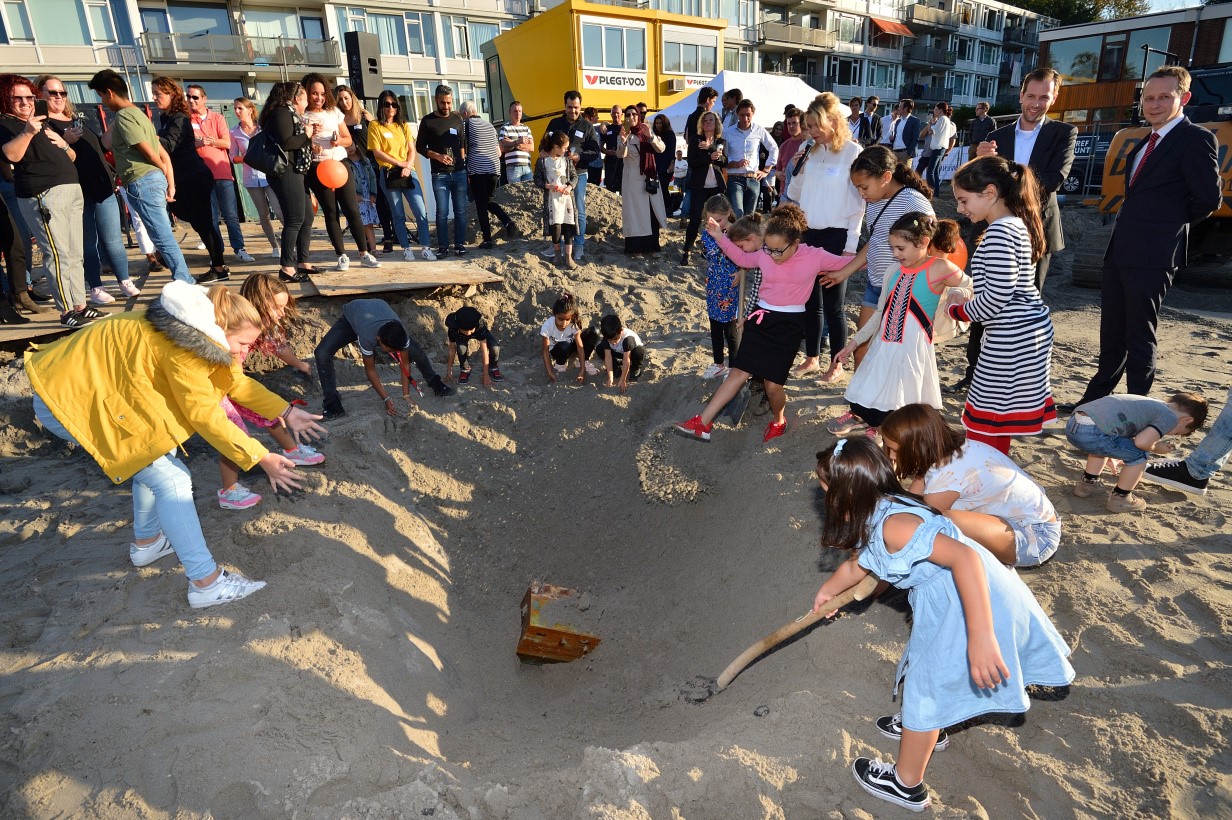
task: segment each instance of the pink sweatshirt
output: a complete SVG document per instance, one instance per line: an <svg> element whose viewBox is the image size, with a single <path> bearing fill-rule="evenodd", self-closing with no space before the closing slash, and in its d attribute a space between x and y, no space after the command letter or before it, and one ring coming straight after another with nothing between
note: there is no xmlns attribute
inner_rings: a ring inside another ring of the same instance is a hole
<svg viewBox="0 0 1232 820"><path fill-rule="evenodd" d="M811 294L813 285L820 273L842 269L851 258L832 254L822 249L801 244L789 261L780 263L763 250L750 253L743 251L725 235L720 235L718 242L725 255L741 268L761 268L762 280L758 295L761 302L779 307L804 306Z"/></svg>

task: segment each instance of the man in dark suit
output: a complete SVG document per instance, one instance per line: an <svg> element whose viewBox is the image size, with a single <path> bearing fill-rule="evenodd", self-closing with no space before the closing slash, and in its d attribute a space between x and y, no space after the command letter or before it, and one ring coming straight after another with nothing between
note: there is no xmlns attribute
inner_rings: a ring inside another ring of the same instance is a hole
<svg viewBox="0 0 1232 820"><path fill-rule="evenodd" d="M882 119L878 113L879 103L879 97L871 96L866 100L861 135L859 140L864 147L874 145L880 142L882 138Z"/></svg>
<svg viewBox="0 0 1232 820"><path fill-rule="evenodd" d="M1061 84L1060 74L1052 68L1041 68L1028 73L1024 78L1020 91L1021 116L1012 123L989 133L987 138L974 147L975 157L998 155L1008 160L1028 165L1034 173L1039 184L1043 224L1047 248L1037 263L1034 278L1036 288L1042 295L1051 255L1064 249L1064 237L1057 192L1068 175L1074 160L1077 129L1072 125L1048 118L1047 113L1056 96ZM980 323L972 323L967 348L968 365L964 378L943 389L949 394L959 393L969 387L982 340L983 328Z"/></svg>
<svg viewBox="0 0 1232 820"><path fill-rule="evenodd" d="M915 105L914 100L905 98L899 101L898 108L900 118L892 127L892 138L890 146L900 162L910 165L911 161L914 156L919 138L923 126L922 121L912 115Z"/></svg>
<svg viewBox="0 0 1232 820"><path fill-rule="evenodd" d="M1178 269L1186 263L1189 228L1214 212L1222 202L1216 140L1212 132L1189 121L1181 112L1190 97L1190 75L1183 67L1166 65L1151 74L1142 88L1142 113L1152 130L1127 156L1127 188L1103 262L1101 302L1100 351L1097 370L1078 405L1111 394L1125 373L1128 393L1148 396L1156 373L1158 311Z"/></svg>

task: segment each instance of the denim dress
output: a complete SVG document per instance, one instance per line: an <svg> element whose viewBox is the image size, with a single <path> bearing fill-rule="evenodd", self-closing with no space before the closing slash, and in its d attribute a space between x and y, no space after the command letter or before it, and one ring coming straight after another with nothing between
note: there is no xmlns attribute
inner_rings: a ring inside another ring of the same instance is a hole
<svg viewBox="0 0 1232 820"><path fill-rule="evenodd" d="M1071 651L1027 587L1013 570L1004 566L984 548L961 534L950 520L916 503L898 498L882 498L871 520L869 540L857 558L860 565L896 587L909 589L913 628L894 680L903 682L902 726L915 732L942 729L986 713L1023 713L1029 709L1026 685L1064 686L1072 682L1075 672L1066 659ZM988 581L994 631L1003 659L1010 673L1008 680L991 689L979 689L970 677L964 611L950 569L929 562L934 540L941 533L965 544L980 556ZM886 517L903 512L923 519L907 546L891 556L881 534Z"/></svg>

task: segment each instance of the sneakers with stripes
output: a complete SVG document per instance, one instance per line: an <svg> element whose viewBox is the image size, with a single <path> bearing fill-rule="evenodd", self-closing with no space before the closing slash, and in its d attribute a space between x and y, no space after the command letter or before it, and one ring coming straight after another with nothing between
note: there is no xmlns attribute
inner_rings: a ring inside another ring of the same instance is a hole
<svg viewBox="0 0 1232 820"><path fill-rule="evenodd" d="M902 737L901 712L893 715L878 718L875 723L880 733L889 738L900 741ZM947 732L943 729L939 733L938 739L934 747L934 751L943 751L951 744Z"/></svg>
<svg viewBox="0 0 1232 820"><path fill-rule="evenodd" d="M284 456L293 462L296 466L314 466L323 463L326 459L325 455L321 453L309 445L305 444L300 444L294 450L283 450Z"/></svg>
<svg viewBox="0 0 1232 820"><path fill-rule="evenodd" d="M173 547L164 534L160 533L157 541L145 546L139 546L134 543L130 544L130 559L134 566L139 567L147 566L167 555L175 553Z"/></svg>
<svg viewBox="0 0 1232 820"><path fill-rule="evenodd" d="M913 787L904 786L897 778L895 766L878 760L861 757L852 762L852 771L855 778L864 790L874 796L915 812L921 812L930 806L930 798L927 786L923 782Z"/></svg>
<svg viewBox="0 0 1232 820"><path fill-rule="evenodd" d="M209 586L202 588L190 583L187 597L190 607L194 609L206 608L228 603L242 599L267 586L266 582L249 580L240 573L222 570L218 578Z"/></svg>
<svg viewBox="0 0 1232 820"><path fill-rule="evenodd" d="M222 509L233 510L247 509L261 502L262 496L249 490L241 484L237 482L229 488L217 490L217 496L219 505Z"/></svg>

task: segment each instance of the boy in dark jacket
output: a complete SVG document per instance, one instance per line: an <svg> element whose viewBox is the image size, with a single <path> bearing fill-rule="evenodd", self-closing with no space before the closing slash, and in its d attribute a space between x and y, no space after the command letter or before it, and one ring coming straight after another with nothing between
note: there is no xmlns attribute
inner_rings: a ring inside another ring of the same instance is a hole
<svg viewBox="0 0 1232 820"><path fill-rule="evenodd" d="M446 316L445 321L448 345L448 356L445 368L444 381L451 381L453 364L456 355L460 370L458 384L468 384L471 374L469 355L472 342L477 345L481 361L482 384L486 387L492 387L493 383L504 380L498 365L499 352L498 341L477 309L466 306Z"/></svg>

